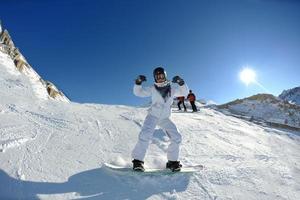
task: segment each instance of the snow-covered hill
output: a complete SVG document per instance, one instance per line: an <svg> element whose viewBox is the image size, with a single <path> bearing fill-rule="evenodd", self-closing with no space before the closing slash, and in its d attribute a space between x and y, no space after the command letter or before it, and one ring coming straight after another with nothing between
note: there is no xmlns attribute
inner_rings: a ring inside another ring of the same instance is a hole
<svg viewBox="0 0 300 200"><path fill-rule="evenodd" d="M286 131L257 125L247 121L225 115L213 109L203 108L197 113L173 113L172 118L178 126L183 138L180 158L183 165L204 164L204 170L191 174L180 174L151 176L138 174L124 175L113 174L101 165L106 162L127 165L131 164L130 153L135 144L148 108L140 108L117 105L108 105L65 103L49 99L38 98L36 91L29 78L15 68L10 57L0 51L0 199L137 199L238 199L273 199L288 199L295 200L300 199L300 139L299 132ZM166 150L169 141L161 129L156 129L145 161L146 167L164 167L166 160Z"/></svg>
<svg viewBox="0 0 300 200"><path fill-rule="evenodd" d="M9 33L6 29L2 29L1 20L0 21L0 52L6 56L3 56L8 58L6 59L2 59L2 64L7 66L9 68L10 72L15 73L20 72L26 76L31 83L30 84L34 91L34 95L41 99L53 99L59 101L68 102L70 101L61 90L60 92L57 87L52 83L48 81L43 80L39 75L30 65L20 51L15 45ZM18 72L14 69L18 69Z"/></svg>
<svg viewBox="0 0 300 200"><path fill-rule="evenodd" d="M300 105L300 87L296 87L288 90L284 90L279 96L279 98L285 101L299 105Z"/></svg>
<svg viewBox="0 0 300 200"><path fill-rule="evenodd" d="M259 94L243 99L239 99L217 107L224 113L231 113L236 115L245 116L252 120L264 121L270 124L279 126L284 127L289 127L293 128L300 129L300 105L290 104L289 102L281 100L281 99L269 94Z"/></svg>

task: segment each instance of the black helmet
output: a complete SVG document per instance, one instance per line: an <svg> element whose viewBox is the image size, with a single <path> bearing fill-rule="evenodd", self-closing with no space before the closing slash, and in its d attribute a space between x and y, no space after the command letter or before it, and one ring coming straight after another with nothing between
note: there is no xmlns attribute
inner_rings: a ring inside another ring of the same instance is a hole
<svg viewBox="0 0 300 200"><path fill-rule="evenodd" d="M167 78L167 74L165 70L163 70L165 69L161 67L157 67L155 70L154 68L153 75L155 82L157 82L157 77L156 79L157 75L162 74L165 76L165 80Z"/></svg>

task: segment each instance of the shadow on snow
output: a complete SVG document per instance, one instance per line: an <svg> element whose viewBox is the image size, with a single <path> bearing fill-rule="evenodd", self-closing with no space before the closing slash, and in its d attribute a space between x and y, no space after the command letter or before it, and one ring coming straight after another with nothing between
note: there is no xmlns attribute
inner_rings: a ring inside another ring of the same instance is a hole
<svg viewBox="0 0 300 200"><path fill-rule="evenodd" d="M115 174L104 167L100 168L94 169L78 173L70 177L67 182L59 183L41 182L25 181L16 179L11 177L1 169L0 172L0 199L39 199L38 195L56 195L68 193L76 193L76 198L85 199L135 199L146 199L153 195L158 195L162 193L169 193L185 191L189 183L190 175L186 174L166 175L152 176L132 174L131 175L125 174L126 175Z"/></svg>

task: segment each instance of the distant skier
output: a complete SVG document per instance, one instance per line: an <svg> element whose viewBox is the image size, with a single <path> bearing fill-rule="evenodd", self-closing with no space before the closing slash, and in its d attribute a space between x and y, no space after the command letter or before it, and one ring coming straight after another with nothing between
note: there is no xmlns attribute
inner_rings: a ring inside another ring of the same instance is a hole
<svg viewBox="0 0 300 200"><path fill-rule="evenodd" d="M196 95L195 97L194 93L192 93L192 90L189 90L189 95L188 93L187 99L189 100L192 107L193 112L197 112L197 108L195 104L196 99Z"/></svg>
<svg viewBox="0 0 300 200"><path fill-rule="evenodd" d="M172 81L172 83L168 80L166 72L162 67L157 67L153 72L155 82L153 86L147 87L141 86L142 82L146 81L146 77L144 75L140 75L135 81L133 91L136 96L143 97L152 97L152 104L145 119L143 126L139 134L138 141L132 152L133 161L133 170L140 171L144 171L144 158L151 139L155 129L156 125L160 126L166 133L170 139L170 143L167 150L167 154L168 162L166 163L166 167L173 171L180 171L181 165L179 160L178 162L179 152L179 148L182 138L175 125L170 119L171 111L171 106L173 102L173 97L186 96L188 92L188 88L184 82L184 80L178 76L175 76Z"/></svg>
<svg viewBox="0 0 300 200"><path fill-rule="evenodd" d="M179 105L183 104L184 110L185 111L187 111L184 101L185 100L185 96L179 96L181 97L177 97L178 102L177 106L178 104L178 109L181 110L181 106Z"/></svg>

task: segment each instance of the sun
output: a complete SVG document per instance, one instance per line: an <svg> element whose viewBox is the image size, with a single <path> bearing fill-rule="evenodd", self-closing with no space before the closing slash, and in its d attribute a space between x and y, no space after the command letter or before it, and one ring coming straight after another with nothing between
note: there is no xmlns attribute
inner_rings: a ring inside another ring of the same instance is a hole
<svg viewBox="0 0 300 200"><path fill-rule="evenodd" d="M255 83L256 81L256 75L255 71L250 68L245 68L240 72L239 76L241 81L247 85L247 86L251 83Z"/></svg>

